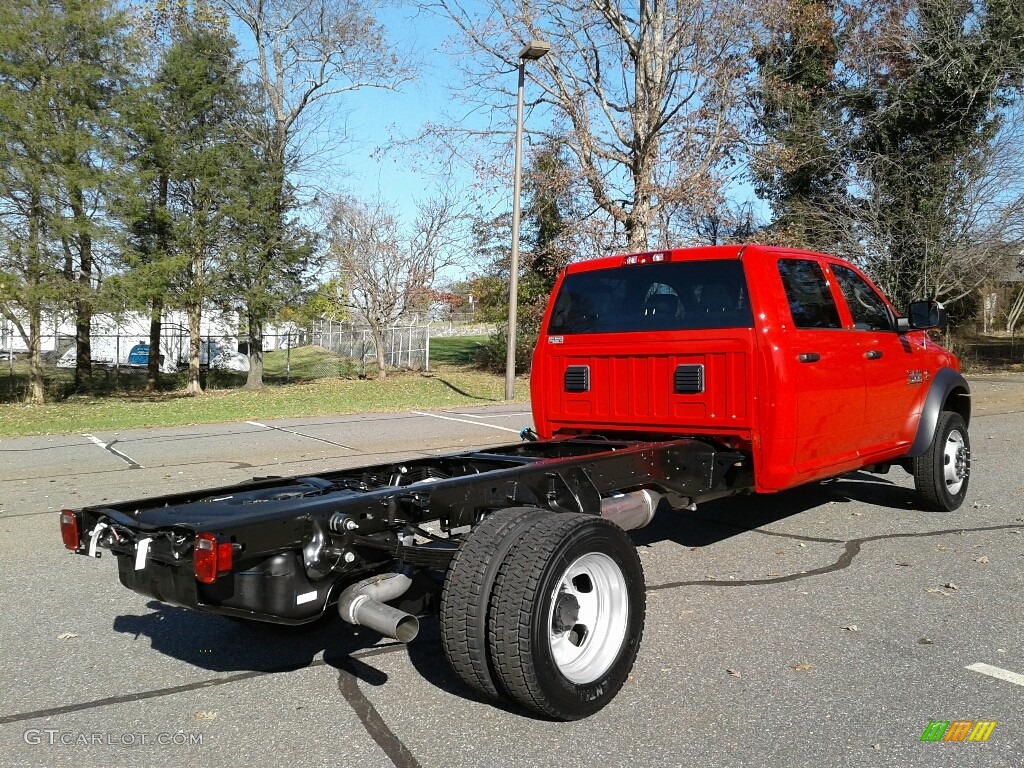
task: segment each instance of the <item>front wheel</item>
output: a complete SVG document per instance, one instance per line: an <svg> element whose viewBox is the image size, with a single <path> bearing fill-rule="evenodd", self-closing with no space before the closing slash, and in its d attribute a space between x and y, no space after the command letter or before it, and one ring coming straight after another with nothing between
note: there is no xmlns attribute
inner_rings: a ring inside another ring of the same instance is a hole
<svg viewBox="0 0 1024 768"><path fill-rule="evenodd" d="M970 471L970 443L967 428L961 416L956 412L943 411L938 420L931 444L923 455L912 460L915 488L921 500L928 508L940 511L953 511L960 507L966 497Z"/></svg>
<svg viewBox="0 0 1024 768"><path fill-rule="evenodd" d="M488 616L489 657L506 694L516 702L540 714L560 720L575 720L592 714L610 702L624 684L638 653L645 617L645 590L642 568L635 548L626 533L610 522L591 515L561 514L539 519L523 532L499 569Z"/></svg>

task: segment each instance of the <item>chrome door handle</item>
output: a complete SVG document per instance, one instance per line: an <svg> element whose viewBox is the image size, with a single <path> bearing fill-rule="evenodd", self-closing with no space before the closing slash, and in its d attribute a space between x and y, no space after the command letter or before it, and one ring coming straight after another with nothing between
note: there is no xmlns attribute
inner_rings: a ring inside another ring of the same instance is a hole
<svg viewBox="0 0 1024 768"><path fill-rule="evenodd" d="M871 360L876 360L882 358L883 352L879 350L869 350L864 355L866 359Z"/></svg>
<svg viewBox="0 0 1024 768"><path fill-rule="evenodd" d="M813 352L808 353L802 353L798 355L798 360L802 363L810 363L817 362L821 359L819 353Z"/></svg>

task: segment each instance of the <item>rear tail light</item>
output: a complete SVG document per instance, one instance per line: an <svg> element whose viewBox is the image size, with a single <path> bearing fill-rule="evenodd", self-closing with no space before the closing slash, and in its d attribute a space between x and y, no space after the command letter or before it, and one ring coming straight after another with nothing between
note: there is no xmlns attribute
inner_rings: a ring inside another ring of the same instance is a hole
<svg viewBox="0 0 1024 768"><path fill-rule="evenodd" d="M210 533L199 533L196 537L194 545L194 570L196 579L201 583L210 584L215 582L219 574L228 572L232 569L233 561L233 546L231 542L224 542L218 543L215 536Z"/></svg>
<svg viewBox="0 0 1024 768"><path fill-rule="evenodd" d="M62 510L60 514L60 525L62 538L66 548L73 551L78 551L80 543L78 517L72 510Z"/></svg>

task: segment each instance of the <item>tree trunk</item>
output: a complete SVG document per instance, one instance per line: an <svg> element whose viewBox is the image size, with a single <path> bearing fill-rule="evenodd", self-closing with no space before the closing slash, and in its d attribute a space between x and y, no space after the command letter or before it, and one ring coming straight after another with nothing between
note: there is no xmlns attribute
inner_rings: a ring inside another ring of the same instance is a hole
<svg viewBox="0 0 1024 768"><path fill-rule="evenodd" d="M200 330L201 326L202 298L204 294L204 265L202 252L200 248L192 257L191 273L194 295L187 308L190 338L189 379L186 390L189 394L196 395L203 393L200 377L201 345L202 341ZM212 363L212 350L207 349L207 364Z"/></svg>
<svg viewBox="0 0 1024 768"><path fill-rule="evenodd" d="M151 308L149 343L149 355L147 367L147 378L146 391L151 392L156 391L159 385L162 320L162 313L164 306L163 296L154 297ZM157 231L157 247L161 258L166 258L169 251L169 234L165 216L161 215L156 219L159 223ZM161 214L166 212L169 190L169 176L167 172L161 170L158 181L158 208Z"/></svg>
<svg viewBox="0 0 1024 768"><path fill-rule="evenodd" d="M38 302L34 302L29 311L30 334L29 347L29 364L30 370L29 385L26 397L26 403L35 404L43 404L45 398L43 369L41 355L41 309Z"/></svg>
<svg viewBox="0 0 1024 768"><path fill-rule="evenodd" d="M249 371L244 389L251 390L259 390L264 388L263 375L263 330L261 318L256 317L251 310L248 316L248 327L249 345L248 349Z"/></svg>
<svg viewBox="0 0 1024 768"><path fill-rule="evenodd" d="M1007 317L1006 332L1013 334L1017 323L1024 312L1024 287L1017 297Z"/></svg>
<svg viewBox="0 0 1024 768"><path fill-rule="evenodd" d="M377 377L380 382L386 380L386 370L384 344L384 339L382 330L376 325L371 325L371 332L374 340L376 351L376 357L378 368L378 373Z"/></svg>
<svg viewBox="0 0 1024 768"><path fill-rule="evenodd" d="M189 372L189 378L186 390L188 394L197 395L203 393L200 378L200 367L202 338L200 334L201 318L201 304L196 300L187 309L190 339ZM208 349L208 364L210 354Z"/></svg>
<svg viewBox="0 0 1024 768"><path fill-rule="evenodd" d="M71 206L75 223L77 227L78 253L79 260L77 271L78 295L75 302L76 320L76 352L75 385L76 389L84 388L88 384L92 372L91 349L91 334L92 302L90 296L92 289L93 256L91 235L88 230L89 223L86 215L81 191L76 189L72 193ZM120 362L115 360L115 365Z"/></svg>
<svg viewBox="0 0 1024 768"><path fill-rule="evenodd" d="M41 194L37 188L33 188L31 192L30 210L28 220L28 251L27 280L29 288L29 299L26 303L29 311L30 336L29 343L29 384L25 402L32 404L43 404L45 399L44 380L41 353L41 304L36 293L41 279L42 259L40 239L43 216Z"/></svg>
<svg viewBox="0 0 1024 768"><path fill-rule="evenodd" d="M159 385L162 319L163 301L162 297L157 297L152 301L151 310L149 340L149 356L147 366L147 375L146 392L153 392L157 390Z"/></svg>

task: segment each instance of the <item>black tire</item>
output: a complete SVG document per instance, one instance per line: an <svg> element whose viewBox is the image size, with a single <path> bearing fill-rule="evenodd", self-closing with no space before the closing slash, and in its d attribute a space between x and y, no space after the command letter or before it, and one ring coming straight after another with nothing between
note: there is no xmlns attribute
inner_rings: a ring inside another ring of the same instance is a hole
<svg viewBox="0 0 1024 768"><path fill-rule="evenodd" d="M639 649L644 625L646 600L643 571L635 546L624 531L601 517L581 514L560 514L538 520L521 533L499 570L488 616L488 638L491 662L505 693L518 704L545 716L560 720L576 720L593 714L610 702L625 683Z"/></svg>
<svg viewBox="0 0 1024 768"><path fill-rule="evenodd" d="M927 508L938 511L953 511L960 507L966 497L970 472L970 443L967 428L961 416L956 412L943 411L939 417L932 440L926 452L922 456L913 458L913 474L916 490L921 501Z"/></svg>
<svg viewBox="0 0 1024 768"><path fill-rule="evenodd" d="M487 612L498 570L507 553L516 541L519 531L540 517L553 515L549 511L532 507L500 510L481 521L463 540L447 571L440 607L440 623L443 649L452 669L465 684L483 694L497 698L501 695L488 661L487 642Z"/></svg>

